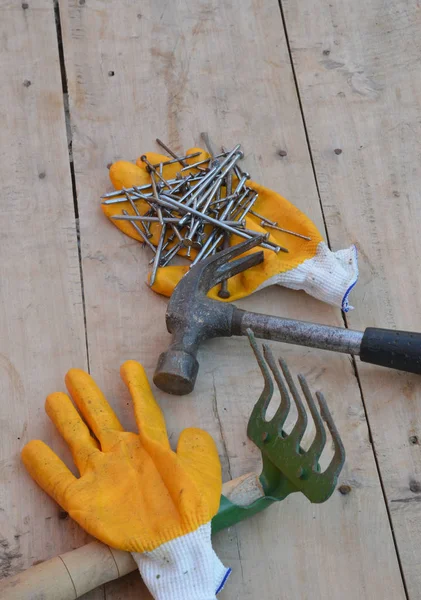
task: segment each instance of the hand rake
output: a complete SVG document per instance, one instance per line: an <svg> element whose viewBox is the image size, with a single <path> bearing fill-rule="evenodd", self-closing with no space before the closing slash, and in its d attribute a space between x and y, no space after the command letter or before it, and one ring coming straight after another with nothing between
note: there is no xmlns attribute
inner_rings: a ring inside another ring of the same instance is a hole
<svg viewBox="0 0 421 600"><path fill-rule="evenodd" d="M263 355L256 342L253 332L249 329L247 334L264 379L264 388L252 411L248 424L247 432L248 436L262 452L263 468L260 478L264 494L249 506L238 507L223 497L218 515L213 519L213 530L216 531L235 523L260 511L273 502L282 500L294 492L301 492L313 503L325 502L333 492L345 460L345 450L339 434L322 393L316 392L319 408L315 402L306 380L302 374L297 376L316 430L315 436L309 448L305 451L300 445L306 429L308 420L303 401L286 363L283 359L279 360L280 370L269 347L263 344ZM322 472L319 463L320 458L326 443L326 433L323 421L325 421L333 442L334 454L327 468ZM274 392L274 378L281 396L281 403L271 420L266 420L267 411ZM296 405L298 417L290 433L286 433L283 428L291 409L291 395Z"/></svg>

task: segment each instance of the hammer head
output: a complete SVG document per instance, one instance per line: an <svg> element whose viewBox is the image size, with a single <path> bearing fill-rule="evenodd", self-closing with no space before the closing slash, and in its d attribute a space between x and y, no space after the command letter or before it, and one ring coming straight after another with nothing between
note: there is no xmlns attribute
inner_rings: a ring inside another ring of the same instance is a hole
<svg viewBox="0 0 421 600"><path fill-rule="evenodd" d="M181 280L174 290L167 306L166 319L167 329L173 336L169 349L160 355L153 379L156 386L165 392L177 395L189 394L194 388L199 366L196 356L199 345L204 340L216 337L232 336L232 318L235 307L231 304L211 299L207 295L210 289L222 281L262 262L265 256L262 251L230 260L259 245L264 239L263 235L244 242L211 256L192 267Z"/></svg>

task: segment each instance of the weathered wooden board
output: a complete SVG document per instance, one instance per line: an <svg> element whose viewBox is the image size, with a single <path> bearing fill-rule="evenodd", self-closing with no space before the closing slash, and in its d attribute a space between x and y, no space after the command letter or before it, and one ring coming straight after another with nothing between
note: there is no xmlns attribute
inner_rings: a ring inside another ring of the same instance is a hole
<svg viewBox="0 0 421 600"><path fill-rule="evenodd" d="M321 214L277 2L199 0L195 3L154 1L109 3L102 0L60 1L65 59L68 77L75 172L79 204L89 352L91 370L128 427L134 427L129 398L118 378L119 363L128 358L139 359L151 376L158 356L169 340L164 321L166 300L151 293L145 285L149 255L105 220L99 206L99 195L108 188L106 164L120 158L131 159L154 147L154 137L160 136L178 149L197 144L199 131L208 130L215 139L230 144L239 140L245 146L248 167L255 179L284 193L322 226ZM302 370L312 384L325 390L349 454L342 481L350 484L352 492L345 497L336 492L328 504L313 507L303 498L295 497L231 531L220 534L215 544L223 560L234 567L234 575L223 598L255 598L263 595L286 598L404 598L400 574L358 387L348 358L279 345L273 349L284 354L295 371ZM210 342L200 352L201 371L194 395L180 399L155 391L165 411L173 442L183 426L203 425L217 440L227 479L259 465L258 453L246 439L246 423L252 406L261 391L262 381L246 340L236 339ZM302 294L274 288L243 301L243 306L271 313L341 324L341 314ZM107 587L107 599L147 597L138 579L133 576ZM280 149L287 150L286 158L277 154Z"/></svg>
<svg viewBox="0 0 421 600"><path fill-rule="evenodd" d="M421 10L418 2L357 1L352 3L336 0L316 4L308 0L298 3L285 0L284 4L287 26L325 214L330 238L334 247L355 242L359 249L361 275L352 297L356 310L347 317L350 327L361 328L371 325L420 331L421 323L419 261L421 246L419 231L421 215L420 193L421 77L420 69L421 47ZM419 542L421 531L421 458L419 442L421 438L421 389L419 377L360 364L358 368L376 452L385 489L402 566L410 598L421 598L421 550Z"/></svg>
<svg viewBox="0 0 421 600"><path fill-rule="evenodd" d="M69 519L63 518L57 505L44 494L27 475L20 461L20 449L32 438L43 439L64 457L70 458L61 440L43 411L46 394L64 388L63 379L66 370L73 366L87 367L78 252L64 114L62 89L53 4L47 0L34 0L24 9L20 2L8 2L1 0L0 5L1 75L2 87L0 97L0 168L2 187L2 217L0 221L0 429L0 578L84 543L88 537Z"/></svg>

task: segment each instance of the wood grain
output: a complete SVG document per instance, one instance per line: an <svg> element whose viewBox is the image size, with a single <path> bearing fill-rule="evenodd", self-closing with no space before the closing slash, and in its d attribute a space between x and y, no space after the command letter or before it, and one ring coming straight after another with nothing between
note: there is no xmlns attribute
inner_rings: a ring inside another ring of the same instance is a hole
<svg viewBox="0 0 421 600"><path fill-rule="evenodd" d="M127 0L118 2L61 0L60 5L69 91L76 179L80 212L81 242L87 311L87 329L92 373L107 393L126 426L134 428L129 398L118 378L119 363L128 358L139 359L151 377L158 357L169 341L164 322L166 300L151 293L145 285L149 255L105 220L99 208L99 195L109 188L106 165L120 158L131 159L154 147L155 136L162 138L177 149L185 149L199 142L199 132L207 130L217 142L245 144L246 165L256 180L283 193L309 214L321 228L323 223L283 29L277 2L200 0L196 2L148 0L136 6ZM294 371L302 370L312 384L325 390L349 455L341 481L351 485L351 493L343 497L338 491L326 505L312 506L301 496L293 497L253 519L217 536L216 546L221 558L235 569L233 577L222 597L249 599L272 596L278 598L404 598L403 588L358 387L348 358L279 344L273 349L286 357ZM263 386L260 375L245 338L208 342L200 351L201 372L194 394L174 399L155 389L157 398L165 412L173 443L184 426L200 425L216 438L227 480L258 466L259 454L245 436L248 415ZM303 294L279 289L266 290L240 303L255 310L341 325L341 314ZM132 575L107 587L107 599L148 597L139 580Z"/></svg>
<svg viewBox="0 0 421 600"><path fill-rule="evenodd" d="M64 389L63 376L71 366L86 367L86 353L77 240L68 154L54 12L52 2L45 0L35 0L25 9L17 2L0 1L0 7L1 72L2 88L0 96L0 167L2 187L2 217L0 221L0 298L1 302L0 323L0 576L4 577L85 543L89 538L69 519L60 514L59 507L38 488L25 472L19 457L23 444L34 438L42 439L68 460L69 454L43 411L45 396L52 391ZM99 598L96 592L90 598Z"/></svg>
<svg viewBox="0 0 421 600"><path fill-rule="evenodd" d="M419 331L421 326L419 259L421 248L419 226L421 214L420 193L421 80L420 73L421 43L420 39L421 11L418 2L355 1L351 4L337 0L315 4L307 0L297 3L286 0L283 4L323 205L331 241L334 248L356 241L359 251L361 276L352 298L357 309L347 317L350 327L380 326ZM368 366L361 363L358 368L372 433L410 599L421 598L420 548L421 522L421 458L419 441L421 437L421 390L419 377Z"/></svg>

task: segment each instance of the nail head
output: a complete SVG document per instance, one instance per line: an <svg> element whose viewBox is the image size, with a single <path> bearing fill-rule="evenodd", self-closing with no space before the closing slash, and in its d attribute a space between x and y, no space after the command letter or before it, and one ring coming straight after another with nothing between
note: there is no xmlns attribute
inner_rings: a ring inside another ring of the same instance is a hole
<svg viewBox="0 0 421 600"><path fill-rule="evenodd" d="M337 147L334 151L335 154L338 155L342 154L342 149L338 148Z"/></svg>
<svg viewBox="0 0 421 600"><path fill-rule="evenodd" d="M338 491L343 495L348 495L351 491L351 486L346 484L341 484L343 485L339 486Z"/></svg>
<svg viewBox="0 0 421 600"><path fill-rule="evenodd" d="M24 80L23 84L25 88L26 87L29 87L31 85L31 81L29 80Z"/></svg>
<svg viewBox="0 0 421 600"><path fill-rule="evenodd" d="M287 151L282 149L278 151L278 155L281 157L286 157L287 155Z"/></svg>
<svg viewBox="0 0 421 600"><path fill-rule="evenodd" d="M223 299L227 299L230 298L230 292L222 289L218 291L218 296Z"/></svg>

